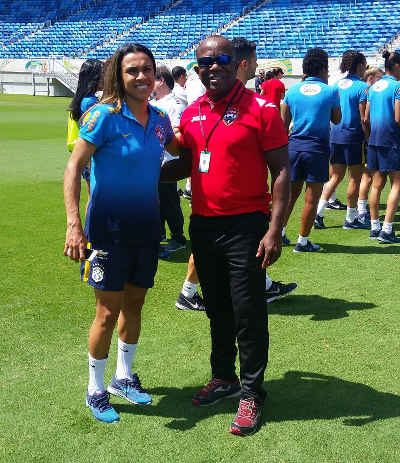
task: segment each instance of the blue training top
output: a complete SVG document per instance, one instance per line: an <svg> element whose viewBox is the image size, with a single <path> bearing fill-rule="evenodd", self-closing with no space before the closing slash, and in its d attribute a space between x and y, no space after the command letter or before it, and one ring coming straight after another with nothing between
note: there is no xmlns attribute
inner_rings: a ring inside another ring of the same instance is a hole
<svg viewBox="0 0 400 463"><path fill-rule="evenodd" d="M82 118L79 136L97 147L91 162L90 187L90 201L86 217L85 232L90 242L98 249L112 245L127 246L148 245L160 242L160 221L158 187L161 165L165 145L169 144L174 135L169 118L163 112L148 105L149 116L146 129L139 123L124 102L120 112L116 112L114 105L104 104L97 104Z"/></svg>
<svg viewBox="0 0 400 463"><path fill-rule="evenodd" d="M400 83L392 76L386 75L369 88L368 97L368 101L370 104L370 116L371 132L369 140L369 144L374 146L391 147L396 149L400 149L400 129L395 120L394 113L395 101L400 99Z"/></svg>
<svg viewBox="0 0 400 463"><path fill-rule="evenodd" d="M93 105L98 103L98 100L95 95L87 95L89 96L85 97L81 100L80 107L81 115L85 113L88 109L90 109Z"/></svg>
<svg viewBox="0 0 400 463"><path fill-rule="evenodd" d="M360 103L367 101L368 85L358 77L353 75L347 75L347 77L339 80L334 86L339 92L342 117L341 121L338 125L333 124L331 128L331 135L330 139L332 143L343 144L358 144L363 142L364 138L364 133L362 129L361 118L359 108Z"/></svg>
<svg viewBox="0 0 400 463"><path fill-rule="evenodd" d="M298 151L314 149L321 149L326 150L329 146L330 121L332 109L338 108L340 105L339 97L337 89L326 84L322 79L315 77L308 77L303 81L291 87L287 93L283 101L288 105L292 115L293 121L293 128L290 137L290 147Z"/></svg>

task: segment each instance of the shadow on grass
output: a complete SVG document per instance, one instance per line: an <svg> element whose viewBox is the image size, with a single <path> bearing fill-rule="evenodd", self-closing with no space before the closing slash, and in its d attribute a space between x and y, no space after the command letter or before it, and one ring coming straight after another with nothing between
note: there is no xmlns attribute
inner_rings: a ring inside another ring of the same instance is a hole
<svg viewBox="0 0 400 463"><path fill-rule="evenodd" d="M271 314L296 316L301 315L314 315L310 320L319 321L323 321L339 319L349 317L349 311L355 311L372 309L376 307L376 304L365 302L356 302L335 298L328 298L318 295L293 295L268 305L268 313Z"/></svg>
<svg viewBox="0 0 400 463"><path fill-rule="evenodd" d="M322 249L318 252L325 253L354 254L375 254L379 255L386 254L400 254L400 245L395 245L379 244L379 246L353 246L337 244L327 243L321 243L317 240ZM371 240L371 243L375 242Z"/></svg>
<svg viewBox="0 0 400 463"><path fill-rule="evenodd" d="M343 418L343 425L350 426L361 426L371 422L400 416L400 396L388 393L381 392L361 383L350 382L333 376L328 376L311 372L289 371L280 379L268 381L266 385L268 396L265 407L263 423L290 421L322 420ZM139 415L163 417L172 419L165 426L173 430L184 431L194 428L197 423L214 415L230 413L233 418L237 410L238 399L228 399L209 407L196 407L191 404L191 397L203 386L179 388L160 387L148 391L156 398L162 396L159 402L150 406L142 407L125 404L113 404L118 412Z"/></svg>
<svg viewBox="0 0 400 463"><path fill-rule="evenodd" d="M191 252L191 244L190 240L187 240L185 248L175 252L171 253L169 258L167 259L161 259L167 262L183 263L188 262ZM164 246L166 245L162 245L160 246Z"/></svg>

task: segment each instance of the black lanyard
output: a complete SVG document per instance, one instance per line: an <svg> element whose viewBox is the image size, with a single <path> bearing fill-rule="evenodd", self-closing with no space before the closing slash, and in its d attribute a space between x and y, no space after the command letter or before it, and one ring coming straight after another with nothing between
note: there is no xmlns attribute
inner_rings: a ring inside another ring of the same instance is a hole
<svg viewBox="0 0 400 463"><path fill-rule="evenodd" d="M232 103L234 99L242 88L242 85L239 85L237 89L229 101L223 113L217 121L216 123L211 130L207 138L205 135L205 133L202 121L201 108L201 104L199 101L199 119L202 135L205 141L205 146L204 151L208 151L208 144L210 140L213 133L219 124L226 114L227 111ZM241 97L242 96L240 96L239 101Z"/></svg>

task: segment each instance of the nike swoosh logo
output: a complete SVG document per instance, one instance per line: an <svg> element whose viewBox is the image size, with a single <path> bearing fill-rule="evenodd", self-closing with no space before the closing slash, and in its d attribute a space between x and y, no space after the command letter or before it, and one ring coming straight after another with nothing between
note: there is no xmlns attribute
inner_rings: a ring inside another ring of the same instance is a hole
<svg viewBox="0 0 400 463"><path fill-rule="evenodd" d="M217 387L214 391L215 392L226 392L228 388L228 386L221 386Z"/></svg>
<svg viewBox="0 0 400 463"><path fill-rule="evenodd" d="M129 133L127 134L122 134L123 138L124 136L125 138L130 136L132 134Z"/></svg>
<svg viewBox="0 0 400 463"><path fill-rule="evenodd" d="M127 350L125 350L121 348L119 349L123 352L130 352Z"/></svg>

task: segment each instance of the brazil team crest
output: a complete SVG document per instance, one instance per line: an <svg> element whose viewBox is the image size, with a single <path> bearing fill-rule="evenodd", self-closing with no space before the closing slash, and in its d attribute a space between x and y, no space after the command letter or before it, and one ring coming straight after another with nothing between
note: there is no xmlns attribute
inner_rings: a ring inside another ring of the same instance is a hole
<svg viewBox="0 0 400 463"><path fill-rule="evenodd" d="M239 115L239 109L237 108L231 108L229 109L228 109L223 118L223 122L228 126L238 119Z"/></svg>
<svg viewBox="0 0 400 463"><path fill-rule="evenodd" d="M97 265L95 265L92 270L91 275L92 280L97 283L101 282L103 280L104 276L104 272L103 268Z"/></svg>

